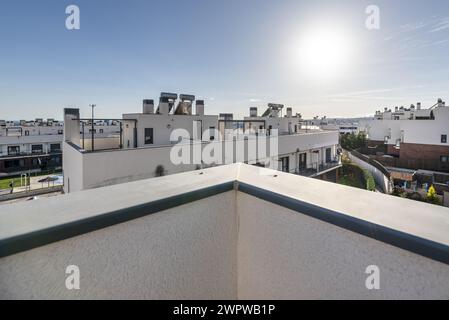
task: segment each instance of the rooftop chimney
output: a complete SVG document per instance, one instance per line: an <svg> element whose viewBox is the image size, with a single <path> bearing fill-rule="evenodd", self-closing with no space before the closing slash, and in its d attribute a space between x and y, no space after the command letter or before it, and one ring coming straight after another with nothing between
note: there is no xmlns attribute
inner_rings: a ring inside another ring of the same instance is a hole
<svg viewBox="0 0 449 320"><path fill-rule="evenodd" d="M204 100L196 100L196 115L203 116L204 114Z"/></svg>
<svg viewBox="0 0 449 320"><path fill-rule="evenodd" d="M443 107L444 105L442 99L441 98L437 100L439 101L436 103L438 103L438 107Z"/></svg>
<svg viewBox="0 0 449 320"><path fill-rule="evenodd" d="M417 110L421 110L421 102L418 102L417 105Z"/></svg>
<svg viewBox="0 0 449 320"><path fill-rule="evenodd" d="M143 101L143 114L153 114L154 112L154 100L150 99L146 99L144 100Z"/></svg>
<svg viewBox="0 0 449 320"><path fill-rule="evenodd" d="M258 110L257 107L251 107L250 110L250 117L257 117Z"/></svg>
<svg viewBox="0 0 449 320"><path fill-rule="evenodd" d="M293 108L289 107L287 109L287 117L290 118L291 118L293 114L292 113L292 109Z"/></svg>

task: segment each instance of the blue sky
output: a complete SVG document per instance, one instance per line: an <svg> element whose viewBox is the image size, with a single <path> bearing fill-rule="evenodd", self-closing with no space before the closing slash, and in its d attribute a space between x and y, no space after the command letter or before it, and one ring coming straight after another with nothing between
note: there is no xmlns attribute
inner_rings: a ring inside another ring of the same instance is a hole
<svg viewBox="0 0 449 320"><path fill-rule="evenodd" d="M0 2L0 119L25 119L39 117L61 118L63 107L78 107L86 117L89 113L89 103L96 103L98 117L119 117L124 113L141 111L141 99L152 98L157 99L161 91L193 94L206 100L206 113L233 112L239 117L247 114L250 106L258 106L261 110L268 102L285 103L308 118L316 115L339 116L359 116L371 114L382 107L408 105L419 101L429 106L438 98L449 99L449 63L447 58L449 46L449 2L445 0L435 1L375 1L225 0L146 1L142 0L56 0L28 1L18 0ZM333 77L315 77L303 72L296 56L302 36L315 37L314 31L322 27L338 31L345 44L334 44L350 48L351 54ZM81 30L70 31L65 28L65 8L71 4L79 5L81 13ZM370 30L365 27L366 7L372 3L380 8L380 30Z"/></svg>

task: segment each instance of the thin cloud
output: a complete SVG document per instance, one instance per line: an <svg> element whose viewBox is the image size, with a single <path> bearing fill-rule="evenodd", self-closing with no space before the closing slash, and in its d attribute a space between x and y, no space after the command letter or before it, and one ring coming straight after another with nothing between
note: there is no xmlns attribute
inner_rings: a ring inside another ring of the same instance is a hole
<svg viewBox="0 0 449 320"><path fill-rule="evenodd" d="M370 90L350 92L334 94L327 97L332 101L337 101L342 102L358 100L405 100L406 98L405 96L392 93L396 92L400 92L419 89L425 87L422 85L417 85L415 86L402 87L394 88L386 88ZM391 95L387 94L391 93Z"/></svg>
<svg viewBox="0 0 449 320"><path fill-rule="evenodd" d="M441 19L433 26L433 28L428 32L433 33L438 32L444 30L449 29L449 17L446 17Z"/></svg>

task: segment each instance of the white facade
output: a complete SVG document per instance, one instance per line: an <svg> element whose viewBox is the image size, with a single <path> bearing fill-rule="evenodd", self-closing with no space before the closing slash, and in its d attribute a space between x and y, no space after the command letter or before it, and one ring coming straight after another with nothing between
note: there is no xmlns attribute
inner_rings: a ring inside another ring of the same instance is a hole
<svg viewBox="0 0 449 320"><path fill-rule="evenodd" d="M0 120L0 176L17 176L24 173L29 174L49 170L62 170L62 147L64 131L64 123L50 119L44 121L40 118L33 121L6 121ZM96 148L107 148L112 144L117 144L120 128L118 123L102 121L96 121L94 124L94 136L97 143ZM84 146L85 149L91 149L91 126L88 121L81 124L78 119L69 125L73 128L79 138L76 142Z"/></svg>
<svg viewBox="0 0 449 320"><path fill-rule="evenodd" d="M50 119L45 122L41 121L27 121L21 120L19 125L12 121L0 121L0 157L21 155L46 154L57 150L61 152L63 139L64 123ZM95 138L106 138L116 136L120 133L118 123L111 124L101 121L97 121L94 126ZM91 126L87 123L84 127L86 142L91 136ZM83 126L79 124L80 138L82 134ZM9 147L19 147L17 148L7 148Z"/></svg>
<svg viewBox="0 0 449 320"><path fill-rule="evenodd" d="M357 134L361 131L360 124L373 119L371 118L330 118L324 117L320 118L316 117L316 118L309 120L305 120L306 126L310 128L319 128L323 130L338 131L341 135L350 134Z"/></svg>
<svg viewBox="0 0 449 320"><path fill-rule="evenodd" d="M369 139L375 141L383 141L387 144L392 145L400 145L400 143L421 144L443 146L449 146L448 142L443 142L442 136L449 137L449 107L446 107L444 102L440 102L435 106L428 109L399 109L394 112L387 110L383 113L377 112L374 120L362 122L361 127L367 134Z"/></svg>

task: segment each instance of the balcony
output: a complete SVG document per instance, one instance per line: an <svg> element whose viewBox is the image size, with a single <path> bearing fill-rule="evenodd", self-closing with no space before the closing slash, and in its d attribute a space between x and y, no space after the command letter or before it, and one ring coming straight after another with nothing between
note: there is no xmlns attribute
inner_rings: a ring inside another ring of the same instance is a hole
<svg viewBox="0 0 449 320"><path fill-rule="evenodd" d="M449 209L424 204L243 164L234 164L199 171L189 172L95 189L37 201L2 206L0 217L0 298L9 299L253 299L449 299ZM80 272L80 290L68 290L65 286L65 270L70 265L78 265ZM367 266L379 266L380 290L370 290L365 286Z"/></svg>
<svg viewBox="0 0 449 320"><path fill-rule="evenodd" d="M334 160L336 161L332 161L325 163L317 164L319 163L314 163L308 168L300 168L297 173L299 175L307 177L316 177L321 175L327 172L337 169L342 166L342 164L340 160Z"/></svg>

